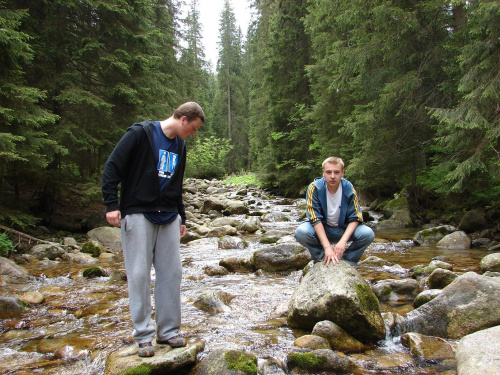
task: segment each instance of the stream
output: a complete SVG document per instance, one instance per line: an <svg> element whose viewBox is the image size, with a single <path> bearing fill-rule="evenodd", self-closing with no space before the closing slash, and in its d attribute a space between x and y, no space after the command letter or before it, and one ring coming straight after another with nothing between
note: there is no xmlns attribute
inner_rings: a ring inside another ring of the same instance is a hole
<svg viewBox="0 0 500 375"><path fill-rule="evenodd" d="M129 313L126 282L112 280L109 276L90 279L82 277L82 270L88 266L59 261L42 261L23 265L34 277L34 281L2 285L2 295L12 297L35 291L42 292L46 302L29 308L21 320L0 320L3 329L0 335L0 374L104 374L106 358L113 352L129 344L132 330ZM244 249L218 249L218 238L203 238L181 246L181 256L183 263L183 279L181 288L182 308L182 334L188 338L201 338L207 343L201 357L216 349L233 349L244 350L261 358L273 358L281 362L289 351L293 351L295 339L308 332L292 329L287 326L285 312L291 296L299 282L302 271L280 275L258 272L249 274L235 273L219 277L211 277L204 274L204 267L218 264L221 259L232 257L250 258L255 251L267 246L259 243L260 235L241 235L250 245ZM376 231L376 241L365 251L365 256L374 255L398 264L407 270L418 264L427 264L436 256L454 265L454 272L480 271L479 262L489 252L485 249L448 250L431 247L415 247L411 240L418 229ZM400 344L398 337L388 337L374 348L362 354L348 355L362 368L363 374L433 374L448 371L455 375L455 364L422 363L415 359L402 366L392 366L380 373L376 363L388 358L411 358L409 351ZM291 234L279 241L293 240L292 234L297 226L302 212L296 200L287 204L276 204L278 197L267 200L257 200L253 208L265 213L284 212L290 221L262 222L263 230L279 229ZM194 307L193 303L204 290L220 290L235 296L226 312L211 315ZM371 283L384 279L402 277L387 270L359 267L358 271ZM381 312L392 312L404 315L413 308L410 302L395 301L380 303ZM123 259L120 254L118 259L96 263L109 271L123 271Z"/></svg>

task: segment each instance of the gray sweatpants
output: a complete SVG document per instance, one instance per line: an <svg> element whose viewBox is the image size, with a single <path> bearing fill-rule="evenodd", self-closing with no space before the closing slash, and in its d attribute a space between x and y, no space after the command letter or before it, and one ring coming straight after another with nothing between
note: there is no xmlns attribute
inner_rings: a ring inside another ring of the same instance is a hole
<svg viewBox="0 0 500 375"><path fill-rule="evenodd" d="M138 343L151 341L157 333L157 340L166 340L176 335L180 327L181 321L180 287L182 275L182 269L180 257L180 218L168 224L159 225L152 223L141 214L132 214L124 217L121 221L121 237L128 283L129 302L131 317L134 328L133 336ZM153 264L155 271L155 281L154 290L156 327L151 318L152 307L151 302L151 268Z"/></svg>

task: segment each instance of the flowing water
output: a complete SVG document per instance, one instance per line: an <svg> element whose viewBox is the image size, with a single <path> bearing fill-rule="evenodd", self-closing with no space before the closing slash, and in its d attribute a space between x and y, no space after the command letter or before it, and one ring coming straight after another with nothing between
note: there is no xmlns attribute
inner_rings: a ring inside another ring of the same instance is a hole
<svg viewBox="0 0 500 375"><path fill-rule="evenodd" d="M129 315L126 282L113 280L108 277L88 279L81 276L85 266L61 262L48 261L24 265L36 280L2 286L2 296L18 297L29 292L38 291L45 295L45 302L28 310L20 320L1 320L3 329L0 336L0 374L104 374L106 359L110 353L129 344L132 328ZM216 349L240 349L254 354L259 358L272 358L282 361L288 352L293 351L295 338L311 332L293 330L287 326L285 315L288 302L301 277L301 271L280 275L257 272L251 274L235 273L219 277L204 275L204 267L218 264L221 259L232 257L250 258L253 252L267 245L260 245L258 235L246 235L244 239L250 244L246 249L219 250L216 238L205 238L181 246L181 256L183 261L182 304L182 334L189 338L200 338L206 341L205 351L200 357ZM376 231L377 239L365 253L392 261L407 269L419 264L428 264L432 258L437 257L453 264L456 272L479 271L479 260L487 254L487 250L445 250L432 247L413 247L411 239L417 229L406 230ZM421 363L410 357L407 350L399 342L399 338L389 337L368 352L349 356L362 368L362 374L434 374L449 370L454 373L454 361L443 364ZM274 212L286 214L290 221L262 222L263 228L285 230L292 234L302 213L297 204L276 204L276 199L256 202L254 208L264 213ZM193 303L204 290L221 290L234 296L228 309L222 313L211 315L194 307ZM370 282L388 278L406 277L394 273L389 269L372 269L360 267L359 272ZM380 304L382 312L395 312L403 315L412 309L411 302L394 301ZM108 270L123 270L123 258L97 264ZM389 358L393 365L386 365L382 373L378 364ZM291 235L281 240L294 240Z"/></svg>

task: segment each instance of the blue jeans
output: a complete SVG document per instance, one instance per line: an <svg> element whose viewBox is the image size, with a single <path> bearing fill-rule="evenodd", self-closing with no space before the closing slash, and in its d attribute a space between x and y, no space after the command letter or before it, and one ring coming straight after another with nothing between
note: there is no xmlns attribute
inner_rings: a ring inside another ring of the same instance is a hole
<svg viewBox="0 0 500 375"><path fill-rule="evenodd" d="M356 228L350 239L351 243L346 249L342 257L343 260L352 265L357 264L366 249L374 239L375 235L371 228L360 223ZM316 234L313 225L307 221L302 223L301 223L295 232L295 237L298 242L309 250L310 253L313 260L318 260L324 258L324 249L319 240ZM327 237L330 242L338 242L341 238L345 231L345 230L341 228L324 225L324 227Z"/></svg>

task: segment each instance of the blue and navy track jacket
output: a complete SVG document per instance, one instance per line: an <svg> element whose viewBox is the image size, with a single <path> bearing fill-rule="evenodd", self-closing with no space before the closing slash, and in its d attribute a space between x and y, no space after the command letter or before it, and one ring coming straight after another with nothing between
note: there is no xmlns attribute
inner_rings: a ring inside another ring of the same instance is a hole
<svg viewBox="0 0 500 375"><path fill-rule="evenodd" d="M327 186L324 177L320 178L316 178L308 187L306 195L306 213L307 217L313 226L321 222L325 226L327 222ZM340 228L345 229L350 222L363 222L363 218L357 194L351 182L342 177L341 183L342 185L342 194L340 215L338 224Z"/></svg>

